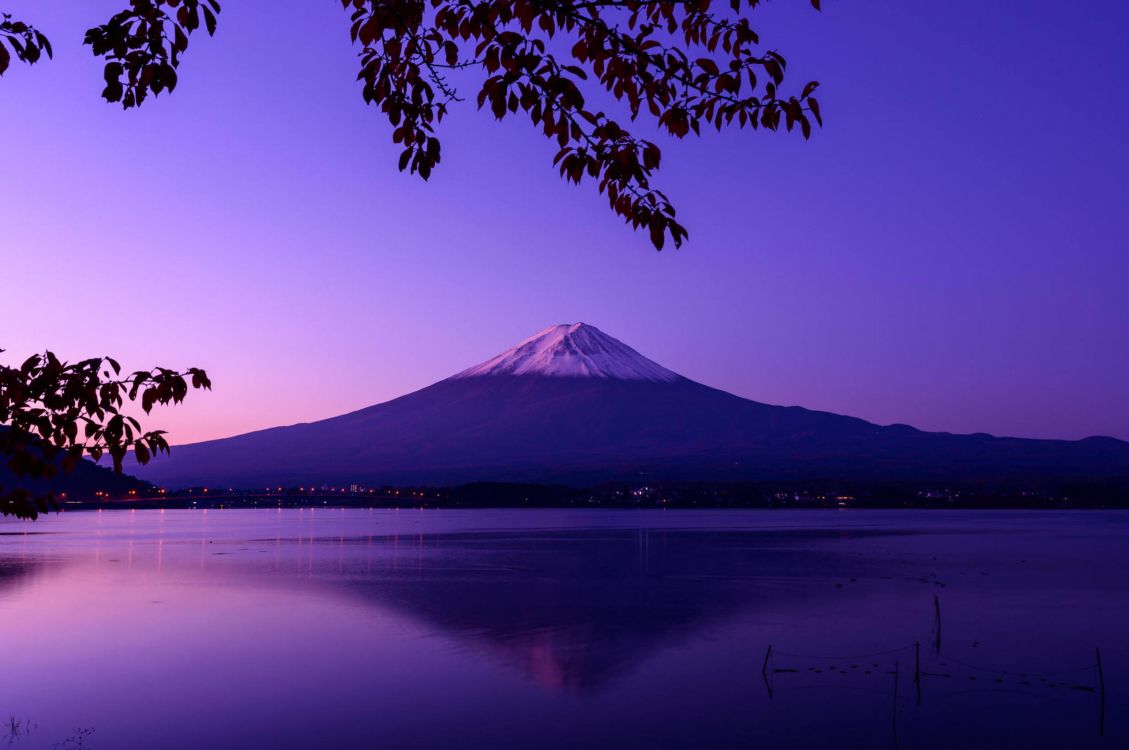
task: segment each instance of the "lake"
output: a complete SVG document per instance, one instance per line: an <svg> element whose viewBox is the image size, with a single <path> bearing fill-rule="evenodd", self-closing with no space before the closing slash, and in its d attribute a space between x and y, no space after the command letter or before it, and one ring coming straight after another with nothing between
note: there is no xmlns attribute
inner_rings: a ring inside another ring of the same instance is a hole
<svg viewBox="0 0 1129 750"><path fill-rule="evenodd" d="M3 520L0 524L0 739L14 748L167 749L400 748L1055 748L1124 747L1129 735L1129 516L1124 512L468 510L314 509L65 512L31 523Z"/></svg>

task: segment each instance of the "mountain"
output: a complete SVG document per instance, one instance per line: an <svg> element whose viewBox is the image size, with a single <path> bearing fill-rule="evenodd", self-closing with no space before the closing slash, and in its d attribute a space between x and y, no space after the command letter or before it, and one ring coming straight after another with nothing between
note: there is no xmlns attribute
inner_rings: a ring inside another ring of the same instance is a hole
<svg viewBox="0 0 1129 750"><path fill-rule="evenodd" d="M1129 478L1129 443L1109 438L1061 441L923 432L904 425L879 426L860 419L796 407L773 406L741 398L679 376L589 324L551 326L488 361L403 397L330 419L263 430L229 438L175 447L171 457L157 459L138 474L149 481L171 488L201 485L242 488L312 484L457 484L477 480L588 483L619 479L996 481Z"/></svg>

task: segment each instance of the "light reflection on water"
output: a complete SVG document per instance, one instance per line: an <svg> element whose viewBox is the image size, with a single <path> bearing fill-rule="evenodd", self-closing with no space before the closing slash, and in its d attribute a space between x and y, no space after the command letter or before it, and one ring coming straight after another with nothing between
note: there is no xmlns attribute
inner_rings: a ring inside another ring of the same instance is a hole
<svg viewBox="0 0 1129 750"><path fill-rule="evenodd" d="M905 747L1118 747L1126 740L1129 590L1125 583L1129 514L1114 512L496 511L290 509L69 513L32 523L0 523L0 716L23 722L12 747L51 748L85 727L88 748L494 748ZM1103 728L1094 660L1101 646L1107 693ZM943 636L938 654L935 595ZM775 652L762 676L768 644Z"/></svg>

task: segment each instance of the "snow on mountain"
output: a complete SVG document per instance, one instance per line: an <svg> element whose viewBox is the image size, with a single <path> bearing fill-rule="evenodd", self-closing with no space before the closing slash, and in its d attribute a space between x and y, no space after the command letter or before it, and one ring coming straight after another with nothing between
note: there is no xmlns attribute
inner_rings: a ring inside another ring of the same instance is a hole
<svg viewBox="0 0 1129 750"><path fill-rule="evenodd" d="M583 323L550 326L506 351L491 359L454 375L453 379L500 375L532 375L556 377L579 377L660 382L676 382L682 377L646 358L630 347L593 326Z"/></svg>

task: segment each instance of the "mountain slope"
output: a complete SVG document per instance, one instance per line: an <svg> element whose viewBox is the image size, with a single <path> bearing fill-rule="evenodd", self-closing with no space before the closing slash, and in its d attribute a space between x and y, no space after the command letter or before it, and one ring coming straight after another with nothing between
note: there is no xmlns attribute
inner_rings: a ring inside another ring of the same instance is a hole
<svg viewBox="0 0 1129 750"><path fill-rule="evenodd" d="M479 480L584 483L626 478L757 480L827 479L846 480L893 479L1067 479L1129 476L1129 444L1104 437L1072 442L925 433L906 426L881 427L859 419L793 407L770 406L710 388L672 373L589 325L554 326L489 361L401 398L334 418L175 448L171 458L155 460L141 476L167 487L198 485L244 487L331 483L460 483Z"/></svg>

